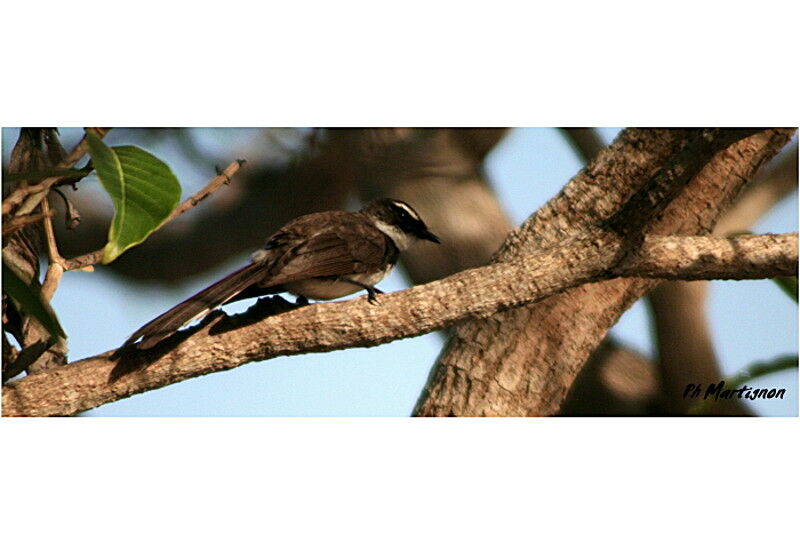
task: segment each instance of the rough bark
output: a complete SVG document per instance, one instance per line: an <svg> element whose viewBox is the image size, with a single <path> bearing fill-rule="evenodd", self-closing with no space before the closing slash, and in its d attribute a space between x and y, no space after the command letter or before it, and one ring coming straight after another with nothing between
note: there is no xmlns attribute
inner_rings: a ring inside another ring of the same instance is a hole
<svg viewBox="0 0 800 534"><path fill-rule="evenodd" d="M547 415L556 413L573 381L589 355L624 310L656 284L648 280L624 279L582 286L533 305L461 325L456 329L433 372L416 409L416 415ZM524 252L526 248L562 239L586 227L600 223L618 212L624 200L632 196L640 206L646 206L648 198L634 195L653 177L659 181L662 167L674 172L683 165L696 166L698 159L705 161L696 177L685 185L666 209L651 220L639 220L647 233L701 234L709 232L720 213L726 208L763 162L772 157L789 139L793 131L789 129L770 130L748 137L709 159L710 154L697 152L691 148L704 143L685 130L634 130L624 132L551 201L508 238L496 259L506 261ZM631 217L638 220L641 216L633 211Z"/></svg>
<svg viewBox="0 0 800 534"><path fill-rule="evenodd" d="M649 237L639 254L619 254L631 243L615 233L597 228L593 231L512 262L495 264L462 272L445 279L392 294L380 295L378 305L369 304L364 297L342 302L283 308L285 312L265 318L265 311L275 313L275 309L257 305L243 316L224 320L220 312L197 328L178 334L148 352L127 348L117 354L107 353L9 383L3 387L3 415L68 415L128 396L196 376L282 355L316 351L321 352L356 346L370 346L447 327L471 317L489 317L497 312L539 300L570 287L615 276L614 272L620 257L626 257L623 267L626 272L637 272L637 265L647 266L646 275L660 277L675 274L675 258L662 258L669 271L659 271L654 266L662 262L650 254L684 254L691 249L694 256L705 258L701 268L711 276L728 272L728 267L709 260L718 250L720 261L730 261L725 251L734 248L755 263L766 257L771 261L761 262L765 272L748 271L748 277L796 270L797 263L797 235L771 236L742 236L728 240L694 237ZM690 263L681 267L692 276L699 276L698 266Z"/></svg>
<svg viewBox="0 0 800 534"><path fill-rule="evenodd" d="M642 414L647 407L654 413L682 414L688 406L675 392L692 380L701 379L705 383L715 383L722 379L705 315L706 281L691 282L665 282L649 293L647 299L653 314L656 337L657 368L645 373L652 366L651 362L629 350L622 348L614 340L606 340L590 358L573 385L561 413L571 415L601 413L624 415ZM715 236L744 231L777 202L797 187L797 143L793 142L792 148L770 162L719 221L714 230ZM593 128L562 128L563 132L585 164L594 159L605 146ZM631 377L637 376L650 386L655 382L645 379L651 375L656 377L655 386L664 392L652 391L645 404L640 397L628 395L619 386L631 383ZM750 413L741 402L731 402L712 406L718 415L745 415ZM630 400L629 410L624 404Z"/></svg>
<svg viewBox="0 0 800 534"><path fill-rule="evenodd" d="M609 335L589 357L586 364L572 385L560 411L560 415L645 415L658 398L658 384L656 371L648 359L621 344ZM561 128L562 133L584 165L594 160L607 145L594 128Z"/></svg>
<svg viewBox="0 0 800 534"><path fill-rule="evenodd" d="M723 378L707 321L705 308L708 282L664 282L648 294L647 300L653 319L656 349L656 364L658 369L661 394L655 406L659 413L674 415L686 414L693 403L683 399L682 390L686 384L695 381L699 383L717 383ZM723 236L735 232L745 231L772 206L797 186L797 142L790 151L785 150L759 173L714 228L713 234ZM717 403L710 407L707 415L752 415L751 411L739 400L726 403Z"/></svg>

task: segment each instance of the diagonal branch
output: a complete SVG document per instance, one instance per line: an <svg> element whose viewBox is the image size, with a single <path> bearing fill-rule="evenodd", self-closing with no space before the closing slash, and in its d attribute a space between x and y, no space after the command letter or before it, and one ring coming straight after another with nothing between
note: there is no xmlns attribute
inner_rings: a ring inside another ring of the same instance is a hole
<svg viewBox="0 0 800 534"><path fill-rule="evenodd" d="M243 160L236 160L230 164L227 168L220 172L204 187L199 191L178 205L170 214L154 231L159 229L169 222L198 204L212 193L224 185L228 185L232 177L241 167L246 162ZM86 268L97 263L101 260L104 249L100 249L62 262L67 270L74 270Z"/></svg>
<svg viewBox="0 0 800 534"><path fill-rule="evenodd" d="M674 281L661 284L647 295L647 301L652 314L655 338L656 364L660 374L660 393L657 404L659 412L673 415L686 414L695 403L692 399L684 398L682 394L687 383L717 383L724 378L719 364L705 310L709 284L701 281L691 282ZM760 171L731 208L724 213L715 227L713 233L722 236L746 230L777 202L797 187L797 144L796 140ZM753 413L739 400L727 403L714 403L712 415L748 415Z"/></svg>
<svg viewBox="0 0 800 534"><path fill-rule="evenodd" d="M467 270L442 280L379 297L380 306L367 305L364 297L343 302L318 304L263 318L257 306L242 317L227 318L221 313L188 336L180 333L164 345L125 356L118 362L112 359L113 351L21 379L3 387L3 415L68 415L139 393L204 374L230 369L250 362L306 352L323 352L358 346L372 346L441 329L469 318L487 317L499 311L542 300L551 295L582 284L613 278L617 260L629 242L614 232L594 229L577 237L510 262ZM651 236L640 250L626 255L621 270L628 276L675 277L675 269L694 278L732 274L729 262L744 267L743 277L784 275L797 269L797 233L778 236L741 236L729 239L703 237ZM111 381L113 370L127 358L143 358L144 368ZM693 261L683 261L679 257L688 254Z"/></svg>
<svg viewBox="0 0 800 534"><path fill-rule="evenodd" d="M39 222L45 218L52 218L55 214L55 210L48 210L28 215L16 217L7 224L3 224L2 231L3 236L9 235L29 225Z"/></svg>
<svg viewBox="0 0 800 534"><path fill-rule="evenodd" d="M557 412L578 371L622 313L657 283L652 279L626 278L594 284L586 284L530 306L513 309L486 320L468 321L459 324L437 363L415 409L415 415L429 416L468 415L549 415ZM707 159L708 154L694 149L692 145L712 150L720 146L697 137L692 130L626 129L559 193L509 236L494 261L509 261L531 250L532 246L555 243L584 228L590 228L616 214L631 199L654 215L647 223L647 234L703 234L709 232L716 220L764 161L772 157L794 135L794 129L771 129L743 139ZM680 170L686 165L696 168L694 158L708 161L695 177ZM644 188L655 194L652 199L635 195ZM616 220L624 234L627 220ZM647 186L656 179L660 183L655 190ZM664 199L672 199L661 212ZM683 189L676 197L673 188Z"/></svg>
<svg viewBox="0 0 800 534"><path fill-rule="evenodd" d="M75 180L69 176L52 176L34 184L20 187L11 192L7 198L3 200L2 212L4 216L12 212L18 205L23 204L14 214L19 215L27 215L46 197L52 187L57 186L65 180ZM87 136L85 135L71 152L55 168L68 168L75 164L88 150ZM102 138L111 128L86 128Z"/></svg>

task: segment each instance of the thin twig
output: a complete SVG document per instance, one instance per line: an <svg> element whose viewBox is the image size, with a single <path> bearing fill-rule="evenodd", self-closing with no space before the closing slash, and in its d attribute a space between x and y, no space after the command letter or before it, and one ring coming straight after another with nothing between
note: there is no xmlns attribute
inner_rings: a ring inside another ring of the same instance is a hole
<svg viewBox="0 0 800 534"><path fill-rule="evenodd" d="M58 167L71 167L77 163L86 153L88 150L88 140L87 135L84 135L80 142L78 143L70 153L61 163ZM95 128L87 128L87 133L90 131L102 139L111 129L107 127L105 128L93 127Z"/></svg>
<svg viewBox="0 0 800 534"><path fill-rule="evenodd" d="M40 221L45 218L52 218L56 213L53 209L48 211L13 218L8 223L3 225L2 235L5 236L15 232L26 226Z"/></svg>
<svg viewBox="0 0 800 534"><path fill-rule="evenodd" d="M245 163L245 159L240 159L233 162L216 176L203 188L176 207L170 214L156 229L159 229L172 220L195 206L215 191L224 185L228 185L232 177L241 167Z"/></svg>
<svg viewBox="0 0 800 534"><path fill-rule="evenodd" d="M35 184L17 188L3 201L2 210L2 215L7 215L17 206L25 202L24 206L17 211L18 216L30 214L52 188L66 178L74 180L74 177L64 176L53 176ZM86 133L82 139L64 160L59 163L58 168L70 168L89 150ZM110 128L87 128L87 132L91 131L101 138L106 135Z"/></svg>
<svg viewBox="0 0 800 534"><path fill-rule="evenodd" d="M57 248L57 246L51 218L46 218L43 223L45 238L46 236L46 243L49 263L60 263L64 261L64 259L60 254ZM46 212L51 211L49 205L49 200L45 197L42 201L42 211Z"/></svg>
<svg viewBox="0 0 800 534"><path fill-rule="evenodd" d="M57 288L64 271L64 259L58 250L52 223L52 218L46 217L43 222L44 232L46 240L47 249L49 264L42 287L42 297L46 302L50 300L54 294ZM46 196L41 202L42 211L46 212L50 211L49 205L49 201Z"/></svg>
<svg viewBox="0 0 800 534"><path fill-rule="evenodd" d="M230 183L230 180L246 161L241 159L233 162L225 169L211 180L207 185L195 194L187 199L175 208L170 214L156 229L156 231L172 220L190 209L221 187ZM103 255L103 248L71 259L64 260L63 264L66 270L77 270L86 268L98 263L101 259Z"/></svg>

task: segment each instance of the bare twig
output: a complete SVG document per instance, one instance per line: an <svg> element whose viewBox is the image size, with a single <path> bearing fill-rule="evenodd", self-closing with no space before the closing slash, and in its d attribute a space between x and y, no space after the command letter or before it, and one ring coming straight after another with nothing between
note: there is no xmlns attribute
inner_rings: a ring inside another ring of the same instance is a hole
<svg viewBox="0 0 800 534"><path fill-rule="evenodd" d="M56 371L45 371L9 384L3 390L3 415L68 415L128 396L197 376L283 355L311 352L323 352L357 346L371 346L444 328L470 317L487 317L499 311L540 300L570 287L614 277L613 270L622 249L631 243L617 234L599 229L510 263L499 263L458 273L445 279L379 297L380 306L368 306L364 298L307 306L267 318L248 316L237 322L210 321L187 340L185 332L163 346L128 357L150 358L147 368L109 381L116 363L111 357L113 351L67 365ZM700 237L649 237L639 254L627 254L625 273L665 278L673 273L658 270L658 266L681 269L695 277L730 273L730 269L711 260L734 261L730 251L735 250L760 265L765 275L787 271L785 259L797 261L797 233L778 236L741 236L729 239ZM702 259L702 265L686 265L674 256L687 254ZM743 276L754 277L756 273L749 270Z"/></svg>
<svg viewBox="0 0 800 534"><path fill-rule="evenodd" d="M59 184L64 178L74 180L74 177L54 176L43 180L38 183L17 188L3 201L2 215L8 215L16 206L23 205L16 211L16 215L27 215L36 207L49 192L51 188ZM65 159L55 167L68 168L75 164L86 152L88 148L87 136L85 134L82 139ZM111 128L87 128L102 139Z"/></svg>
<svg viewBox="0 0 800 534"><path fill-rule="evenodd" d="M25 369L30 373L34 373L66 364L66 341L63 337L51 341L51 333L36 319L29 317L26 323L24 331L24 359L21 354L13 369L6 374L4 378L9 378ZM51 218L47 217L43 221L49 263L45 275L41 288L42 299L46 302L51 300L61 280L64 270L62 263L63 259L57 249ZM42 211L50 211L48 198L43 198L41 206Z"/></svg>
<svg viewBox="0 0 800 534"><path fill-rule="evenodd" d="M236 160L227 167L221 173L216 176L203 188L176 207L170 214L155 230L159 229L169 222L190 209L221 187L228 184L233 176L241 167L246 162L243 160ZM64 265L67 270L75 270L87 268L99 262L103 255L103 248L71 259L64 260Z"/></svg>
<svg viewBox="0 0 800 534"><path fill-rule="evenodd" d="M157 229L162 227L172 220L195 206L215 191L224 185L228 185L232 177L241 167L246 162L242 158L233 162L210 181L206 186L177 206L165 220L159 225Z"/></svg>
<svg viewBox="0 0 800 534"><path fill-rule="evenodd" d="M2 233L3 236L9 235L24 227L38 222L45 218L52 218L56 213L53 209L46 212L41 212L29 215L15 217L6 224L3 224Z"/></svg>
<svg viewBox="0 0 800 534"><path fill-rule="evenodd" d="M53 229L52 218L44 218L43 224L49 263L48 267L42 287L42 295L44 300L48 301L53 297L64 271L64 259L58 251L57 245ZM49 205L49 201L46 197L42 199L41 207L44 212L50 211Z"/></svg>
<svg viewBox="0 0 800 534"><path fill-rule="evenodd" d="M60 167L71 167L77 163L86 153L88 150L88 140L87 135L84 135L80 142L76 145L64 161L61 162ZM86 130L90 131L100 138L102 138L112 129L107 127L93 127Z"/></svg>

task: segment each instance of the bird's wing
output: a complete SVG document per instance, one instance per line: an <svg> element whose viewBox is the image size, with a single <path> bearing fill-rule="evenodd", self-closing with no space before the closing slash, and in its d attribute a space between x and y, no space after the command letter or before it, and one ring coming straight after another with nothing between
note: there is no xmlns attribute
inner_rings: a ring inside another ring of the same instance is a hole
<svg viewBox="0 0 800 534"><path fill-rule="evenodd" d="M318 277L343 276L381 269L389 260L392 264L396 260L398 252L391 239L370 223L366 224L358 217L342 217L337 224L323 229L287 251L278 262L282 264L271 269L276 275L262 281L261 285L278 285Z"/></svg>
<svg viewBox="0 0 800 534"><path fill-rule="evenodd" d="M398 252L391 239L358 214L342 214L333 225L324 226L320 224L319 214L313 214L294 220L270 238L265 247L268 252L261 260L240 269L182 302L138 329L123 345L131 345L139 336L143 338L138 348L146 349L153 346L188 322L226 302L271 292L269 288L296 281L319 277L350 275L380 269L388 262L395 263ZM308 228L321 227L323 229L308 237Z"/></svg>

